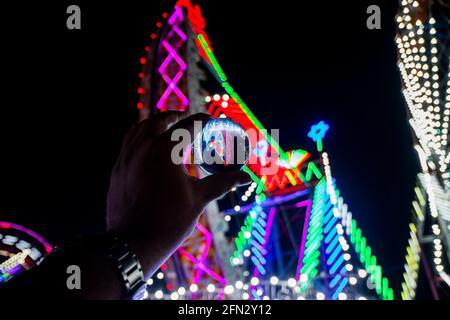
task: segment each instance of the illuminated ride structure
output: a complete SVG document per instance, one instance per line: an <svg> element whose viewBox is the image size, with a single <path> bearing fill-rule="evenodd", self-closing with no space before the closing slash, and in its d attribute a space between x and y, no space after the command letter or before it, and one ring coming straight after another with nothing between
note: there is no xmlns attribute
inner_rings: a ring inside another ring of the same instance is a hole
<svg viewBox="0 0 450 320"><path fill-rule="evenodd" d="M138 107L141 120L172 109L190 113L207 112L214 118L230 118L249 132L250 154L249 164L243 168L253 179L253 184L232 191L227 199L212 203L207 207L194 232L169 260L165 262L147 283L147 289L142 299L235 299L254 300L277 299L316 300L377 299L415 299L421 268L425 275L435 299L449 298L450 216L450 186L448 140L448 129L450 113L449 62L449 10L442 1L422 0L401 0L397 17L398 29L396 40L399 53L399 67L412 131L422 170L418 175L414 201L401 292L396 294L356 220L361 213L352 214L344 200L332 175L330 158L323 145L330 126L322 121L312 126L308 135L317 148L311 153L302 149L285 151L278 145L276 137L268 132L233 88L216 58L200 8L189 0L180 0L156 23L157 31L150 35L151 41L140 61L143 69L139 75L140 81ZM0 221L0 285L15 275L36 265L52 250L52 246L36 233L19 225ZM205 174L194 166L185 164L189 173L200 178Z"/></svg>
<svg viewBox="0 0 450 320"><path fill-rule="evenodd" d="M270 299L379 299L390 300L395 298L393 290L369 244L341 195L331 172L330 158L324 150L323 141L329 126L322 121L312 127L308 135L316 143L315 157L303 149L284 151L258 120L231 85L215 56L211 42L205 30L205 23L200 7L189 0L181 0L156 23L157 31L150 35L151 44L145 48L146 54L140 60L144 70L139 74L140 82L138 107L141 120L166 110L177 110L191 113L208 112L214 118L228 118L238 123L245 129L258 133L250 135L250 164L243 168L255 181L248 187L233 191L225 208L222 202L214 202L205 211L194 233L148 282L148 287L144 299L247 299L251 300ZM190 173L201 178L202 172L189 166Z"/></svg>
<svg viewBox="0 0 450 320"><path fill-rule="evenodd" d="M450 156L448 144L449 135L450 99L449 59L450 33L450 5L445 1L421 0L402 0L397 17L397 27L398 66L402 77L403 93L406 101L409 120L412 130L413 138L422 170L418 175L415 190L415 199L412 204L412 221L410 225L410 237L406 255L404 278L401 295L402 299L415 299L420 268L422 265L434 298L450 298L450 279L449 275L450 261Z"/></svg>
<svg viewBox="0 0 450 320"><path fill-rule="evenodd" d="M51 252L53 248L45 239L31 230L19 225L4 221L0 221L0 285L8 280L24 271L28 270L37 265L43 260L45 256Z"/></svg>

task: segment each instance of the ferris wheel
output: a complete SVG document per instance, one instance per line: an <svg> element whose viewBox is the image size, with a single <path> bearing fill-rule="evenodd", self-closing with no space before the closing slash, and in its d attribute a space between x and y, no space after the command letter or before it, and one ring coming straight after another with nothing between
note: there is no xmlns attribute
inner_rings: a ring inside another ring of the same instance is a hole
<svg viewBox="0 0 450 320"><path fill-rule="evenodd" d="M52 252L53 248L44 238L33 231L20 225L4 221L0 221L0 284L6 282L13 277L38 265L39 265L46 255Z"/></svg>

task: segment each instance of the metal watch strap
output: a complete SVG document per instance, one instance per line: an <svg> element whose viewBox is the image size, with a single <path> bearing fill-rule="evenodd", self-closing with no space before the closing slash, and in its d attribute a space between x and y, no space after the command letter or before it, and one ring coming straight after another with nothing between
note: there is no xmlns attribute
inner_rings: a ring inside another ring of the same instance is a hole
<svg viewBox="0 0 450 320"><path fill-rule="evenodd" d="M122 276L127 292L130 297L134 296L145 287L144 275L142 269L141 265L136 255L132 252L130 250L127 244L118 240L118 238L114 238L114 242L113 246L109 250L108 255L111 260L115 263Z"/></svg>

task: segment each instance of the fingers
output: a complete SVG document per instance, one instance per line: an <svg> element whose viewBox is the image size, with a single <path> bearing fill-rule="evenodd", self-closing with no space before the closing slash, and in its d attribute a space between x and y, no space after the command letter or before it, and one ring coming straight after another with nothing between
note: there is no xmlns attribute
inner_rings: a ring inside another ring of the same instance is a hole
<svg viewBox="0 0 450 320"><path fill-rule="evenodd" d="M240 171L241 172L225 173L220 173L213 175L207 177L196 181L196 182L200 196L206 203L220 198L230 191L232 188L248 184L252 182L251 177L247 173Z"/></svg>

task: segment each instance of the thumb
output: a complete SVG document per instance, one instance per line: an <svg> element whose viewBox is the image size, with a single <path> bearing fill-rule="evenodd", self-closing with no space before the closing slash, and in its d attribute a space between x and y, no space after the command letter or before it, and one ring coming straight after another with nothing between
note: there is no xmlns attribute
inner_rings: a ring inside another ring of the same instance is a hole
<svg viewBox="0 0 450 320"><path fill-rule="evenodd" d="M252 182L251 177L247 173L240 171L241 172L224 173L220 173L209 176L197 181L199 185L199 189L201 198L207 203L222 197L229 192L233 188L239 186L246 185Z"/></svg>

